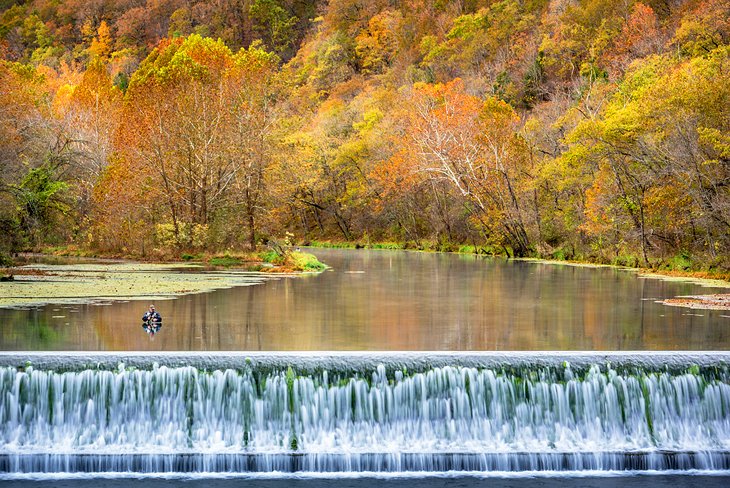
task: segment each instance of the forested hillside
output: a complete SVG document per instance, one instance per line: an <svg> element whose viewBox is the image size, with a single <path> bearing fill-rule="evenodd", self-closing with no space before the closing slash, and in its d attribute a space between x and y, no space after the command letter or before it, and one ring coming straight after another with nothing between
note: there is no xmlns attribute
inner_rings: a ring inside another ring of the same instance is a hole
<svg viewBox="0 0 730 488"><path fill-rule="evenodd" d="M192 251L242 249L292 233L294 240L392 241L414 246L453 250L468 244L508 255L568 258L636 265L730 270L730 4L725 0L460 0L217 0L37 0L0 2L0 247L6 253L58 244L132 255L173 255Z"/></svg>

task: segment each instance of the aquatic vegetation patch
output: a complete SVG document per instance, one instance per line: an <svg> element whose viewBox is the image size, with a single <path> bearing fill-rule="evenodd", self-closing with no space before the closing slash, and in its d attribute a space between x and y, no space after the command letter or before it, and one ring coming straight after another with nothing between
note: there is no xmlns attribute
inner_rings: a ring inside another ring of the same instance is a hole
<svg viewBox="0 0 730 488"><path fill-rule="evenodd" d="M697 277L690 275L685 275L681 274L677 275L664 274L645 272L640 272L638 277L656 279L660 279L666 281L692 283L704 287L730 288L730 282L723 279L717 279L709 276L703 277L701 276Z"/></svg>
<svg viewBox="0 0 730 488"><path fill-rule="evenodd" d="M716 294L712 295L684 296L665 300L658 302L665 305L690 308L695 309L728 310L730 310L730 294Z"/></svg>
<svg viewBox="0 0 730 488"><path fill-rule="evenodd" d="M0 283L0 307L17 307L38 306L50 303L63 304L105 302L116 300L151 300L170 299L183 294L208 292L218 289L255 285L273 278L267 274L232 270L222 273L204 270L201 266L190 264L124 263L48 265L41 264L19 267L14 280Z"/></svg>

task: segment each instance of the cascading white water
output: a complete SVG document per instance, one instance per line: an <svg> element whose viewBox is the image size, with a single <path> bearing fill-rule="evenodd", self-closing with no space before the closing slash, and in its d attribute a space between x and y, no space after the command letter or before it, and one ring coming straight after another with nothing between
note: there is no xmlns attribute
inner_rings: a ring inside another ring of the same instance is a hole
<svg viewBox="0 0 730 488"><path fill-rule="evenodd" d="M0 367L0 472L117 471L163 472L174 471L423 471L459 469L478 470L685 469L730 469L730 377L725 369L676 373L635 369L630 372L595 366L575 372L569 366L512 371L456 366L439 367L421 372L387 371L383 365L368 373L350 374L333 372L299 375L293 370L266 372L253 369L202 371L192 367L155 367L149 370L119 368L113 371L97 369L64 372Z"/></svg>

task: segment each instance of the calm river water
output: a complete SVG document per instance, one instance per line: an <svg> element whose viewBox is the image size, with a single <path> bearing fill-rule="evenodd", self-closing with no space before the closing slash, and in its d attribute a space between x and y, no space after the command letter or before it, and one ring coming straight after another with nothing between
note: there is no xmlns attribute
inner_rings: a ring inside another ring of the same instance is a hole
<svg viewBox="0 0 730 488"><path fill-rule="evenodd" d="M730 346L730 311L700 311L661 305L655 301L680 295L715 293L724 291L693 284L640 278L634 272L610 268L591 268L478 258L471 256L384 251L313 250L331 269L319 275L280 279L260 285L216 291L155 303L165 320L163 329L152 338L141 328L141 317L148 304L140 301L118 302L102 305L49 306L26 310L0 309L0 350L180 350L195 351L218 350L665 350L727 350Z"/></svg>

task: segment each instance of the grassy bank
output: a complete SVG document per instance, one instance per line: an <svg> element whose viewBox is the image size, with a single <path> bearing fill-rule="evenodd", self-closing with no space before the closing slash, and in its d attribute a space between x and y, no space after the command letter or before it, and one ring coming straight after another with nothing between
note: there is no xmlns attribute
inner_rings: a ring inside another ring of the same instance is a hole
<svg viewBox="0 0 730 488"><path fill-rule="evenodd" d="M175 253L169 250L155 250L143 256L120 253L107 253L70 246L43 249L42 254L51 256L114 259L132 259L144 262L160 263L165 262L187 262L212 267L244 269L250 271L275 272L317 272L326 268L313 254L299 251L289 251L281 249L252 252L240 252L228 251L221 253L202 252L198 253ZM730 283L730 270L723 266L720 260L710 261L686 254L661 258L651 258L648 266L644 265L639 257L631 254L621 254L610 257L598 254L583 254L566 249L559 249L551 252L536 252L532 256L522 259L574 265L603 265L634 269L644 274L673 278L690 278L702 280L715 280ZM513 258L511 250L502 247L449 243L428 240L401 242L344 241L312 240L301 244L314 248L393 250L407 250L429 252L444 252L508 258ZM0 279L7 279L11 274L0 267Z"/></svg>
<svg viewBox="0 0 730 488"><path fill-rule="evenodd" d="M255 271L275 273L318 272L326 269L326 265L320 262L313 254L300 251L277 252L273 251L261 251L263 252L245 253L202 254L195 255L183 254L182 260L195 263L200 263L210 267L233 268L241 268L251 271Z"/></svg>

